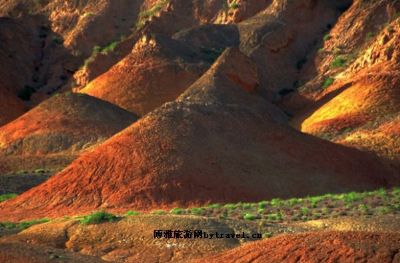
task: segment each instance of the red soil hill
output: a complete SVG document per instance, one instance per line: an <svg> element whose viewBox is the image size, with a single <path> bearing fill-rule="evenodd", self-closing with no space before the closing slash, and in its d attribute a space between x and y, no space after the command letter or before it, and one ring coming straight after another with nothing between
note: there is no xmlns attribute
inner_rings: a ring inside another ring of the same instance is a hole
<svg viewBox="0 0 400 263"><path fill-rule="evenodd" d="M204 262L204 260L211 263L224 262L235 262L239 263L252 262L256 263L297 262L339 262L343 263L358 262L372 262L376 263L385 262L400 262L400 234L396 233L375 233L353 232L321 232L319 233L312 233L292 235L287 235L253 243L237 248L214 257L195 261L193 262Z"/></svg>

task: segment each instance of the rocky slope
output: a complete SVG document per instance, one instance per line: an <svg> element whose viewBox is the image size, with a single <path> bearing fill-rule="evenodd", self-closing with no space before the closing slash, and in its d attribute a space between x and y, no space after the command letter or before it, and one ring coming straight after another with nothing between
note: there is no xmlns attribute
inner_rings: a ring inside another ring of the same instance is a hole
<svg viewBox="0 0 400 263"><path fill-rule="evenodd" d="M174 102L165 104L91 152L82 156L63 171L41 185L10 201L0 204L1 214L0 219L10 218L21 219L26 217L55 216L85 212L100 208L119 209L131 208L145 210L160 207L188 206L216 202L254 201L276 197L287 197L355 190L364 190L393 183L393 173L372 156L358 151L326 142L297 132L285 126L286 116L273 105L255 95L259 86L258 67L236 49L229 49L205 74Z"/></svg>
<svg viewBox="0 0 400 263"><path fill-rule="evenodd" d="M80 94L67 93L53 97L17 119L4 126L0 130L0 161L3 173L16 172L22 170L33 171L37 169L61 169L84 151L100 143L137 120L136 116L111 104L86 95Z"/></svg>

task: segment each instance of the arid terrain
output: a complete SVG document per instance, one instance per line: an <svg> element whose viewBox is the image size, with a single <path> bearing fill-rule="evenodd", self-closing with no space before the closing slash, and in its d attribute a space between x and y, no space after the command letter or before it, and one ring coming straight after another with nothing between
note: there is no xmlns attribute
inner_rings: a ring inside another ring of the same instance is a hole
<svg viewBox="0 0 400 263"><path fill-rule="evenodd" d="M0 263L95 262L369 262L400 262L400 0L75 0L0 0Z"/></svg>

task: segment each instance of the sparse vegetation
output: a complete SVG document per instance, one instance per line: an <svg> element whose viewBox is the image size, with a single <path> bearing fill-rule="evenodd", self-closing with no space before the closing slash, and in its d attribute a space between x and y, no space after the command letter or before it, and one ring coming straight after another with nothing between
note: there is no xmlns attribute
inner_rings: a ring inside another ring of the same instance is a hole
<svg viewBox="0 0 400 263"><path fill-rule="evenodd" d="M152 18L154 16L158 13L164 8L165 8L170 1L171 0L160 0L149 9L143 11L139 14L137 22L134 29L136 30L140 30L145 24L145 22Z"/></svg>
<svg viewBox="0 0 400 263"><path fill-rule="evenodd" d="M18 194L8 193L10 194L6 194L0 195L0 202L4 202L4 201L12 199L18 196L16 195Z"/></svg>
<svg viewBox="0 0 400 263"><path fill-rule="evenodd" d="M325 34L323 38L324 41L327 41L332 38L330 34Z"/></svg>
<svg viewBox="0 0 400 263"><path fill-rule="evenodd" d="M243 219L253 221L251 220L256 220L257 218L257 216L253 214L247 213L243 215Z"/></svg>
<svg viewBox="0 0 400 263"><path fill-rule="evenodd" d="M106 45L107 46L102 47L98 45L96 45L93 47L91 56L84 61L84 63L83 67L87 67L92 63L95 61L96 56L100 53L104 55L107 55L115 51L116 48L120 42L121 41L113 41Z"/></svg>
<svg viewBox="0 0 400 263"><path fill-rule="evenodd" d="M347 60L344 56L338 56L336 57L335 57L331 64L331 68L338 68L342 67L346 64Z"/></svg>
<svg viewBox="0 0 400 263"><path fill-rule="evenodd" d="M237 1L233 1L229 6L229 9L238 9L240 6L239 2L238 4Z"/></svg>
<svg viewBox="0 0 400 263"><path fill-rule="evenodd" d="M118 218L118 217L112 214L108 213L104 211L98 211L100 212L95 212L89 215L84 217L80 222L87 225L90 224L98 224L108 222L113 222L117 220Z"/></svg>
<svg viewBox="0 0 400 263"><path fill-rule="evenodd" d="M184 209L180 208L175 208L170 211L171 214L180 215L184 213Z"/></svg>
<svg viewBox="0 0 400 263"><path fill-rule="evenodd" d="M325 89L329 87L334 83L335 79L331 77L329 77L323 82L322 87L322 89Z"/></svg>
<svg viewBox="0 0 400 263"><path fill-rule="evenodd" d="M51 221L50 220L46 218L44 218L42 219L33 220L29 221L25 221L17 223L7 222L0 222L0 228L3 228L9 230L15 229L18 230L23 230L28 228L34 225L46 223Z"/></svg>
<svg viewBox="0 0 400 263"><path fill-rule="evenodd" d="M128 216L135 216L141 214L139 212L135 211L128 211L128 213L127 211L125 215Z"/></svg>
<svg viewBox="0 0 400 263"><path fill-rule="evenodd" d="M394 213L400 213L400 188L395 188L392 190L379 189L371 192L352 192L340 194L327 194L320 196L314 196L302 198L293 198L286 200L276 198L269 201L261 201L256 203L218 204L212 204L205 207L201 207L188 209L178 208L172 209L169 214L186 215L194 215L210 217L222 219L232 219L270 223L297 221L305 221L317 219L332 218L343 216L353 216L378 215ZM165 210L152 211L152 214L168 214Z"/></svg>

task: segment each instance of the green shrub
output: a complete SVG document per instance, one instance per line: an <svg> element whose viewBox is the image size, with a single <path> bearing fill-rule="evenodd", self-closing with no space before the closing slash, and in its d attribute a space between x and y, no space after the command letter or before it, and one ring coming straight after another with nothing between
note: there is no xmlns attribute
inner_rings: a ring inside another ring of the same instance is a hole
<svg viewBox="0 0 400 263"><path fill-rule="evenodd" d="M6 194L0 195L0 202L4 202L4 201L12 199L18 196L16 195L18 194L8 193L10 194Z"/></svg>
<svg viewBox="0 0 400 263"><path fill-rule="evenodd" d="M15 223L9 222L0 222L0 228L4 228L9 230L17 228L19 226Z"/></svg>
<svg viewBox="0 0 400 263"><path fill-rule="evenodd" d="M180 215L184 213L184 209L180 208L174 208L169 212L176 215Z"/></svg>
<svg viewBox="0 0 400 263"><path fill-rule="evenodd" d="M322 89L325 89L329 87L334 83L335 79L331 77L329 77L323 82L322 87Z"/></svg>
<svg viewBox="0 0 400 263"><path fill-rule="evenodd" d="M338 57L335 57L331 64L331 67L334 68L338 68L342 67L346 64L347 60L345 57L341 56L336 56Z"/></svg>
<svg viewBox="0 0 400 263"><path fill-rule="evenodd" d="M244 214L243 219L247 220L252 221L258 218L256 217L258 216L249 213L245 213L247 214Z"/></svg>
<svg viewBox="0 0 400 263"><path fill-rule="evenodd" d="M110 43L101 49L101 53L105 55L110 54L108 53L114 52L115 49L119 43L118 41L114 41Z"/></svg>
<svg viewBox="0 0 400 263"><path fill-rule="evenodd" d="M270 203L272 207L273 206L276 207L281 205L283 204L282 200L278 198L273 198L275 199L272 199Z"/></svg>
<svg viewBox="0 0 400 263"><path fill-rule="evenodd" d="M49 222L50 220L46 218L42 218L44 219L40 219L29 221L25 221L18 224L18 228L22 229L26 229L34 225L45 223Z"/></svg>
<svg viewBox="0 0 400 263"><path fill-rule="evenodd" d="M98 224L106 222L113 222L117 220L117 216L114 215L106 212L104 211L101 211L97 212L93 212L93 213L89 215L84 217L81 221L82 224L87 224L85 225L92 224Z"/></svg>
<svg viewBox="0 0 400 263"><path fill-rule="evenodd" d="M252 204L248 203L243 203L242 206L243 209L248 210L252 208Z"/></svg>
<svg viewBox="0 0 400 263"><path fill-rule="evenodd" d="M203 215L205 212L206 211L202 208L192 208L191 210L191 214L196 215Z"/></svg>
<svg viewBox="0 0 400 263"><path fill-rule="evenodd" d="M266 201L262 201L258 203L259 210L260 209L265 209L267 206L268 202Z"/></svg>
<svg viewBox="0 0 400 263"><path fill-rule="evenodd" d="M268 215L267 218L268 220L273 221L281 221L283 218L282 214L279 212L277 213L273 213Z"/></svg>
<svg viewBox="0 0 400 263"><path fill-rule="evenodd" d="M325 34L323 38L324 41L326 41L332 38L330 34Z"/></svg>
<svg viewBox="0 0 400 263"><path fill-rule="evenodd" d="M238 207L237 206L236 204L225 204L224 207L225 208L229 210L234 210Z"/></svg>
<svg viewBox="0 0 400 263"><path fill-rule="evenodd" d="M146 21L150 19L162 10L170 1L171 0L159 0L158 2L149 9L143 11L139 13L138 18L138 20L135 26L135 30L140 30L144 25Z"/></svg>
<svg viewBox="0 0 400 263"><path fill-rule="evenodd" d="M215 209L221 208L223 206L221 204L215 203L217 204L212 204L208 205L208 208Z"/></svg>
<svg viewBox="0 0 400 263"><path fill-rule="evenodd" d="M240 4L235 1L233 1L229 6L230 9L238 9L240 6Z"/></svg>
<svg viewBox="0 0 400 263"><path fill-rule="evenodd" d="M127 214L124 215L129 216L135 216L140 214L140 213L136 211L131 211L131 210L125 213Z"/></svg>

